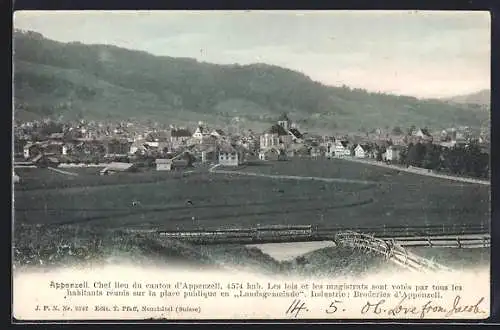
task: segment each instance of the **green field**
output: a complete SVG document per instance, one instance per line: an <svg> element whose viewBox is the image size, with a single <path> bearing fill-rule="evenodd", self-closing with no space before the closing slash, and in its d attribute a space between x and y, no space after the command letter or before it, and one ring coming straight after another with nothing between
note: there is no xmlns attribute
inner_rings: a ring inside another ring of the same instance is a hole
<svg viewBox="0 0 500 330"><path fill-rule="evenodd" d="M258 224L316 224L326 226L354 226L464 224L489 224L490 190L488 186L455 182L340 160L317 160L295 159L290 161L248 166L238 170L258 173L324 177L370 181L366 183L303 181L210 173L203 171L183 175L179 173L157 172L132 173L107 176L98 176L99 169L66 169L80 174L74 177L52 172L46 169L15 169L22 181L15 189L15 221L19 224L84 224L107 227L150 226L160 226L167 229L201 227L205 228L251 226ZM140 201L139 205L133 205L132 201ZM186 200L192 201L192 205L187 205Z"/></svg>

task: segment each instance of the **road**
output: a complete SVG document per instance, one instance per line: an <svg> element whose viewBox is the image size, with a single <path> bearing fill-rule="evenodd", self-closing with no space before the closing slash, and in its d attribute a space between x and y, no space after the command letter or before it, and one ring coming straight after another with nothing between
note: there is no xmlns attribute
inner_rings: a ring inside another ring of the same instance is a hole
<svg viewBox="0 0 500 330"><path fill-rule="evenodd" d="M415 174L433 177L439 178L461 182L471 183L485 185L491 185L490 181L468 178L454 176L435 173L436 172L430 172L426 169L410 167L408 168L400 166L386 164L386 163L370 160L362 159L351 157L345 157L344 160L348 161L355 162L377 166L396 170Z"/></svg>

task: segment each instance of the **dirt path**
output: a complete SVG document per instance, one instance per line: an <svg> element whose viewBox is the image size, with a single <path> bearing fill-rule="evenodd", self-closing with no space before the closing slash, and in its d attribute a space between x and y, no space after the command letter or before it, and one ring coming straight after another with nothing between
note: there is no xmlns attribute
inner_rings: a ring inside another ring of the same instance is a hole
<svg viewBox="0 0 500 330"><path fill-rule="evenodd" d="M280 175L274 175L257 173L249 172L236 171L218 170L215 169L220 165L215 165L209 169L209 173L227 174L231 174L251 176L271 178L274 179L280 179L303 180L308 180L328 182L354 183L363 184L376 184L379 182L372 181L360 180L337 178L316 177L308 176L302 176Z"/></svg>
<svg viewBox="0 0 500 330"><path fill-rule="evenodd" d="M407 168L394 165L390 165L380 162L371 161L357 158L348 158L344 158L344 160L348 161L355 162L377 166L396 170L416 174L440 178L450 180L469 183L479 184L486 185L490 185L490 181L481 180L477 179L460 177L441 174L430 172L428 170L419 168Z"/></svg>
<svg viewBox="0 0 500 330"><path fill-rule="evenodd" d="M48 167L49 170L62 174L73 176L78 176L78 174L77 173L65 171L50 167Z"/></svg>

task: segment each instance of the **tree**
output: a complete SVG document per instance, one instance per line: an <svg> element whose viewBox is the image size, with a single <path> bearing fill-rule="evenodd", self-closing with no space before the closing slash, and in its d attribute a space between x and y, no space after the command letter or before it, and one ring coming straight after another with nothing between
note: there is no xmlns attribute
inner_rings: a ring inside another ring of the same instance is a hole
<svg viewBox="0 0 500 330"><path fill-rule="evenodd" d="M421 165L425 150L422 144L418 143L416 144L410 144L409 148L408 149L408 154L406 160L406 164L411 166L420 167Z"/></svg>
<svg viewBox="0 0 500 330"><path fill-rule="evenodd" d="M440 150L439 146L436 145L431 143L428 143L423 146L424 148L422 163L422 167L426 168L427 169L438 169L440 164Z"/></svg>

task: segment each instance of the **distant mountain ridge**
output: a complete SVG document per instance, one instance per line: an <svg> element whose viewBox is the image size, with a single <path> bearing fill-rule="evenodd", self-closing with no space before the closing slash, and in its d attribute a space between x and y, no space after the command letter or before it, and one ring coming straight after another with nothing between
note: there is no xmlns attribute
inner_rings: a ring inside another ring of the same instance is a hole
<svg viewBox="0 0 500 330"><path fill-rule="evenodd" d="M458 95L450 98L446 98L447 101L450 102L462 104L476 104L484 106L490 106L491 101L491 92L489 89L485 89L480 91L473 93L462 95Z"/></svg>
<svg viewBox="0 0 500 330"><path fill-rule="evenodd" d="M312 80L305 75L288 69L266 64L242 65L219 65L199 62L194 59L155 56L145 52L130 50L108 45L86 45L78 42L66 43L56 42L34 32L15 31L13 36L15 117L20 119L41 116L62 116L68 119L80 118L95 119L122 119L131 118L172 123L189 123L201 121L217 125L230 125L236 116L239 124L254 128L268 127L284 111L302 127L326 131L337 130L352 130L414 125L435 128L465 125L473 127L479 126L489 115L466 105L449 104L440 100L421 100L411 97L372 93L359 89L326 86Z"/></svg>

